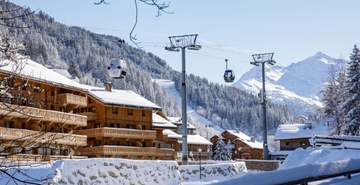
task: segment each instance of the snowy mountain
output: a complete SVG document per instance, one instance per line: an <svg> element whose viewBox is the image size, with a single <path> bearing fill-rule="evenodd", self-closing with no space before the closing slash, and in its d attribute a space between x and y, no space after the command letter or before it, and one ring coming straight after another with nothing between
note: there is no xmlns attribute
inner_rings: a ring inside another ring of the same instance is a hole
<svg viewBox="0 0 360 185"><path fill-rule="evenodd" d="M346 65L348 61L330 57L321 52L319 52L312 56L299 62L290 65L286 67L276 64L272 66L265 64L265 74L266 84L265 88L267 97L270 101L282 104L286 104L294 115L306 115L313 114L316 109L322 107L321 97L319 92L322 90L329 74L329 67L332 66L336 69L346 69ZM248 72L243 75L238 81L233 84L233 86L243 90L250 91L255 94L259 93L262 87L262 79L261 66L259 67L254 67Z"/></svg>

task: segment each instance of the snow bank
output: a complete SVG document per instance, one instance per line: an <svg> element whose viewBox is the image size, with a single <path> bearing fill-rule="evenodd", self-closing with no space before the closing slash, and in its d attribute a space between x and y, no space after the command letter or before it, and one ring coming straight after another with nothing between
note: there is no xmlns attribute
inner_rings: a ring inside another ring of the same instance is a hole
<svg viewBox="0 0 360 185"><path fill-rule="evenodd" d="M57 173L54 179L54 184L122 184L126 185L130 184L135 185L145 184L149 185L156 184L161 184L176 185L181 184L181 180L176 161L161 161L139 160L113 159L108 158L104 159L99 158L97 159L69 160L64 160L60 168L57 169Z"/></svg>
<svg viewBox="0 0 360 185"><path fill-rule="evenodd" d="M201 181L206 181L221 180L228 179L233 177L242 175L248 171L244 162L235 162L233 163L225 163L207 164L201 165ZM200 166L198 165L180 165L179 167L180 175L181 173L182 182L191 182L198 181L200 177Z"/></svg>
<svg viewBox="0 0 360 185"><path fill-rule="evenodd" d="M305 150L300 148L291 153L286 159L282 165L276 171L264 172L249 172L244 175L240 177L218 183L212 183L215 184L223 185L244 184L260 185L275 184L280 184L297 180L301 179L333 174L343 172L359 169L360 159L360 150L353 150L345 149L337 150L318 148L312 148L310 147Z"/></svg>
<svg viewBox="0 0 360 185"><path fill-rule="evenodd" d="M77 184L81 185L92 184L130 185L179 185L188 182L199 182L200 174L200 164L179 166L175 161L145 160L133 160L114 158L91 158L93 159L61 160L50 163L22 163L22 167L17 167L12 163L13 170L9 169L6 171L10 174L14 174L14 177L31 183L52 184L62 185L60 184ZM227 179L244 174L247 170L244 162L235 162L233 163L225 163L207 164L201 165L201 181L215 182L215 181ZM14 185L18 184L5 174L1 173L0 180L0 184ZM30 166L24 166L25 165L32 165Z"/></svg>

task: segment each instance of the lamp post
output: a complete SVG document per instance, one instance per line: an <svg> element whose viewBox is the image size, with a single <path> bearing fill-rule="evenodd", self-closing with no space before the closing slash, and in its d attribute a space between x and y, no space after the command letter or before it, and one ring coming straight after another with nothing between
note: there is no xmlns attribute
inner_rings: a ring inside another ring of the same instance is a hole
<svg viewBox="0 0 360 185"><path fill-rule="evenodd" d="M271 65L273 65L276 63L272 58L274 53L265 53L261 54L252 54L254 61L249 63L252 64L256 66L259 66L259 64L262 64L262 81L261 100L261 104L263 111L262 116L263 130L264 128L263 135L263 159L266 160L268 159L268 152L267 137L267 133L266 114L266 108L265 81L265 63L267 63Z"/></svg>
<svg viewBox="0 0 360 185"><path fill-rule="evenodd" d="M201 180L201 155L202 149L200 148L198 148L199 156L199 166L200 178Z"/></svg>
<svg viewBox="0 0 360 185"><path fill-rule="evenodd" d="M186 87L185 78L186 74L185 61L185 48L187 48L190 50L197 50L201 49L201 45L196 44L197 34L190 34L192 35L171 36L169 38L170 42L170 46L164 48L169 51L174 51L179 52L181 47L182 55L182 83L181 87L182 87L181 91L182 99L182 130L183 128L182 137L182 165L187 165L188 163L188 159L187 152L188 154L187 141L187 124L186 97Z"/></svg>
<svg viewBox="0 0 360 185"><path fill-rule="evenodd" d="M45 137L44 139L43 137L41 141L42 143L42 150L43 160L45 160L45 149L44 151L45 147L44 149L44 144L46 141Z"/></svg>

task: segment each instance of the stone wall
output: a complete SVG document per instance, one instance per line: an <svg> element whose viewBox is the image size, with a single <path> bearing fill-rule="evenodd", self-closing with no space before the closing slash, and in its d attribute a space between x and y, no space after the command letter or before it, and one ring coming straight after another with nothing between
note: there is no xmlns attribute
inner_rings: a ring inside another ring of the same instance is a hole
<svg viewBox="0 0 360 185"><path fill-rule="evenodd" d="M246 165L247 170L265 171L272 171L277 170L281 163L281 161L265 160L244 160L244 161Z"/></svg>

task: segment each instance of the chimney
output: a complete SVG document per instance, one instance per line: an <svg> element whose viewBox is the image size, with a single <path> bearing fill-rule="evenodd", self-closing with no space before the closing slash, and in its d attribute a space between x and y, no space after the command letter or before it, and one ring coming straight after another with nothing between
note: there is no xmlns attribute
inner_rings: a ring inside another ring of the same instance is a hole
<svg viewBox="0 0 360 185"><path fill-rule="evenodd" d="M112 86L111 82L106 82L105 85L105 90L109 92L112 92Z"/></svg>
<svg viewBox="0 0 360 185"><path fill-rule="evenodd" d="M254 142L255 144L255 137L253 136L249 137L251 138L251 142Z"/></svg>

